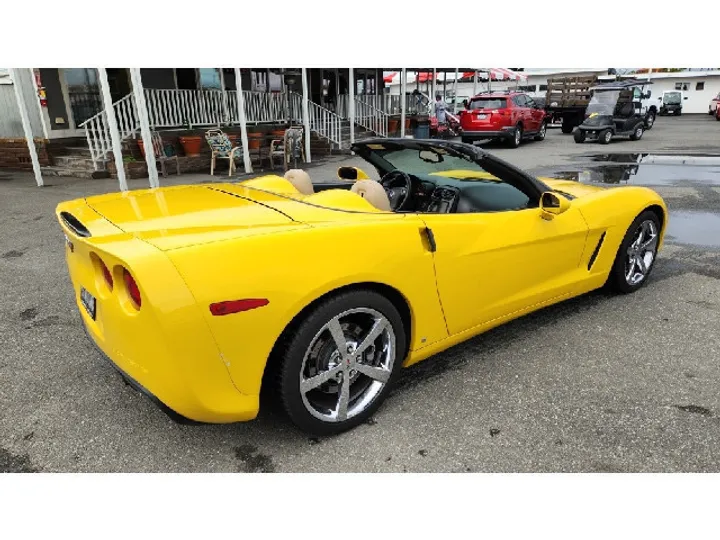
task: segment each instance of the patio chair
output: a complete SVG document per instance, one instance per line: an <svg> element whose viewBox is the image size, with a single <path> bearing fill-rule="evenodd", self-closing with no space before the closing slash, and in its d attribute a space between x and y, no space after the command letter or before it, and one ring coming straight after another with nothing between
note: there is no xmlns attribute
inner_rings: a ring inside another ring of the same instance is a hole
<svg viewBox="0 0 720 540"><path fill-rule="evenodd" d="M285 171L289 169L290 162L294 160L294 168L297 168L298 157L302 158L302 162L306 162L306 158L304 144L304 129L300 126L291 126L285 132L284 139L275 139L271 140L269 154L270 165L274 170L274 157L282 157Z"/></svg>
<svg viewBox="0 0 720 540"><path fill-rule="evenodd" d="M212 151L211 164L211 169L210 174L214 175L216 159L227 159L229 162L229 169L228 176L232 175L236 168L235 159L242 156L242 146L233 147L231 142L227 135L222 130L216 129L212 129L205 132L205 137Z"/></svg>
<svg viewBox="0 0 720 540"><path fill-rule="evenodd" d="M176 171L179 176L181 174L178 156L177 153L169 154L168 149L172 150L172 146L164 142L159 132L153 131L152 130L151 135L154 157L160 164L163 177L167 177L166 161L174 159L176 164Z"/></svg>

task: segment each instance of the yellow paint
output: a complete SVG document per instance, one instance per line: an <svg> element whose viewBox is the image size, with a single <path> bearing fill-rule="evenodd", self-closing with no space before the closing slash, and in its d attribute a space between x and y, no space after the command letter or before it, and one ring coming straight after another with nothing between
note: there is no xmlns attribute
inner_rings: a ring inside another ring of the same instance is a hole
<svg viewBox="0 0 720 540"><path fill-rule="evenodd" d="M508 320L603 285L628 224L645 208L655 203L665 210L663 200L649 189L637 187L602 189L570 182L548 180L548 185L579 197L550 220L541 219L541 209L492 213L435 215L397 214L376 210L362 198L346 190L329 190L306 196L300 194L283 178L269 176L239 183L183 186L97 196L61 203L56 210L61 226L75 247L65 253L78 308L93 341L121 369L176 412L195 420L217 423L249 420L257 416L263 371L275 343L288 324L311 302L344 286L372 283L394 288L405 299L411 310L410 349L404 365L410 365ZM212 316L209 309L211 303L244 298L268 298L268 306L227 316ZM133 309L122 281L122 267L129 268L143 295L141 310ZM62 223L59 213L68 210L92 232L91 238L80 238ZM81 286L97 297L97 321L90 320L80 302ZM602 232L607 238L590 273L586 265ZM106 286L97 261L103 260L115 277L112 291ZM427 225L434 233L438 251L432 253L423 230Z"/></svg>

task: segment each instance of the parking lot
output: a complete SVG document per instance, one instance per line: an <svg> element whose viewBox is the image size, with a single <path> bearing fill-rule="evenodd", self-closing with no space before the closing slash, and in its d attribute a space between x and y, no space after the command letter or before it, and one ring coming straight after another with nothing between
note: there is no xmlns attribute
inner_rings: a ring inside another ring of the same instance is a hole
<svg viewBox="0 0 720 540"><path fill-rule="evenodd" d="M99 355L84 334L65 267L63 237L52 212L59 201L117 189L112 180L57 180L44 188L34 187L32 175L0 171L0 446L0 471L132 472L720 472L720 224L720 122L709 116L661 117L640 141L576 144L558 129L548 130L546 141L525 143L517 150L489 143L488 150L526 170L541 175L593 181L598 179L650 185L666 199L671 211L669 235L647 285L635 294L621 297L598 292L538 312L490 332L406 370L393 394L368 425L334 438L317 439L301 434L283 419L263 411L256 421L237 425L183 426L173 423L154 404L127 385ZM331 179L339 163L363 164L358 158L337 156L309 169L315 181ZM650 163L615 155L629 152L661 157ZM147 181L133 180L130 187L145 187ZM181 181L209 178L187 175Z"/></svg>

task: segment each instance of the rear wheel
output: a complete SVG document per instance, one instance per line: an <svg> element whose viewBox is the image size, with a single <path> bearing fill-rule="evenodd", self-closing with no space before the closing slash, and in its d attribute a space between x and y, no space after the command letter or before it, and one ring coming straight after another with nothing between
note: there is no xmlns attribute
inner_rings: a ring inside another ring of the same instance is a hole
<svg viewBox="0 0 720 540"><path fill-rule="evenodd" d="M348 430L367 420L380 406L388 394L392 383L400 369L406 353L406 336L401 317L397 309L387 298L369 289L344 293L323 302L311 312L282 344L275 374L275 393L284 411L295 425L302 430L317 435L330 435Z"/></svg>
<svg viewBox="0 0 720 540"><path fill-rule="evenodd" d="M611 130L607 129L603 130L602 130L598 136L598 141L602 144L609 144L612 138L612 134Z"/></svg>
<svg viewBox="0 0 720 540"><path fill-rule="evenodd" d="M516 127L515 132L513 138L510 139L510 146L513 148L518 148L520 145L522 140L523 132L522 127L519 123Z"/></svg>
<svg viewBox="0 0 720 540"><path fill-rule="evenodd" d="M546 135L547 128L547 124L548 123L544 122L541 125L540 130L536 136L533 138L537 141L541 141L545 139Z"/></svg>
<svg viewBox="0 0 720 540"><path fill-rule="evenodd" d="M629 228L621 244L608 277L607 285L619 293L632 293L641 287L647 280L652 270L656 258L659 238L660 223L657 215L651 211L644 211L633 222Z"/></svg>
<svg viewBox="0 0 720 540"><path fill-rule="evenodd" d="M583 130L579 129L578 129L574 132L573 136L576 143L583 143L586 139L586 134Z"/></svg>

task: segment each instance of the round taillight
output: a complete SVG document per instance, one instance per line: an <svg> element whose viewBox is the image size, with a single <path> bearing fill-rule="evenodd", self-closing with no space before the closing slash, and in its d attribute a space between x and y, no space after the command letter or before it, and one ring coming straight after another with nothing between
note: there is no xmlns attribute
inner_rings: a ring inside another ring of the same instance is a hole
<svg viewBox="0 0 720 540"><path fill-rule="evenodd" d="M139 309L141 305L141 297L139 289L134 279L127 269L123 269L123 276L126 289L130 298L137 308Z"/></svg>
<svg viewBox="0 0 720 540"><path fill-rule="evenodd" d="M104 279L105 279L107 285L110 289L111 291L113 288L113 280L112 275L106 265L101 261L100 262L100 263Z"/></svg>

